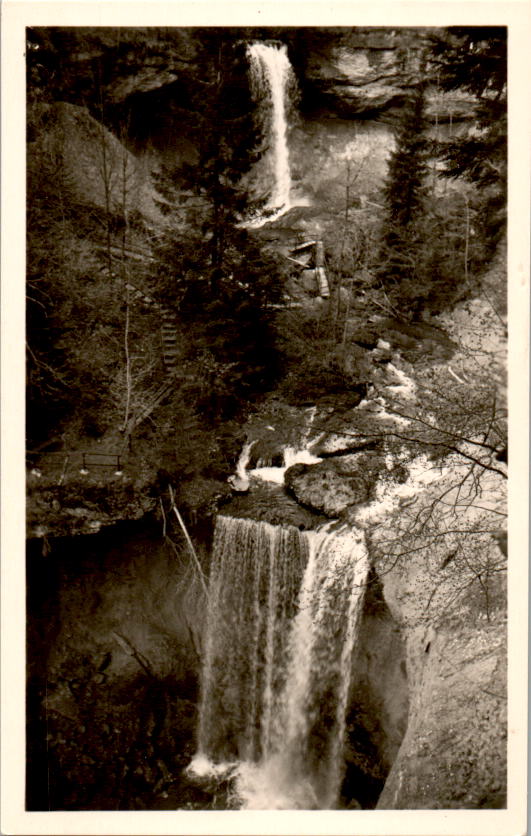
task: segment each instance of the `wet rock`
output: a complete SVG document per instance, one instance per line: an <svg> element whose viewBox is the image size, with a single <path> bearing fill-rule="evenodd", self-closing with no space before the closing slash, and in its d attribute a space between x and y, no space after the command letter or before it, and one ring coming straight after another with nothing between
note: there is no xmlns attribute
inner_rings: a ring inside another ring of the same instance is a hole
<svg viewBox="0 0 531 836"><path fill-rule="evenodd" d="M324 462L314 465L295 465L287 471L285 478L286 485L297 501L310 508L331 517L342 515L350 507L367 502L372 498L379 473L385 468L385 461L375 453L355 453L335 459L328 459Z"/></svg>
<svg viewBox="0 0 531 836"><path fill-rule="evenodd" d="M407 727L409 706L409 691L406 668L406 650L404 636L384 600L381 585L375 575L371 574L367 588L353 668L347 720L347 731L345 753L346 769L341 793L345 800L357 799L362 809L371 809L375 807L392 764L395 760Z"/></svg>
<svg viewBox="0 0 531 836"><path fill-rule="evenodd" d="M234 492L239 493L245 493L249 491L250 485L250 480L246 477L242 477L238 475L231 475L227 480L231 487Z"/></svg>
<svg viewBox="0 0 531 836"><path fill-rule="evenodd" d="M303 507L285 492L283 488L272 484L255 482L250 494L237 496L223 509L223 513L233 517L241 517L268 522L273 525L293 525L301 530L312 529L326 521L326 517L322 516Z"/></svg>
<svg viewBox="0 0 531 836"><path fill-rule="evenodd" d="M53 539L48 559L44 562L31 543L28 562L29 702L28 809L119 809L153 808L155 796L167 791L193 756L197 716L198 680L198 642L204 607L185 566L161 539L159 527L143 530L132 526L87 537ZM172 792L173 807L185 805L187 793L179 798Z"/></svg>
<svg viewBox="0 0 531 836"><path fill-rule="evenodd" d="M81 481L73 481L66 485L52 485L43 482L30 486L28 493L26 523L29 537L41 537L45 534L56 536L96 533L101 528L123 520L139 519L155 507L155 499L130 482L124 481L119 484L109 483L104 485L86 484Z"/></svg>

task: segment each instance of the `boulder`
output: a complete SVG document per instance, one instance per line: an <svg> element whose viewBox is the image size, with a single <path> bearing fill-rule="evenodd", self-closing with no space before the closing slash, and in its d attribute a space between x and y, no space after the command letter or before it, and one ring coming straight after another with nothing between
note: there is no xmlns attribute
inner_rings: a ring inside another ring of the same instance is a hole
<svg viewBox="0 0 531 836"><path fill-rule="evenodd" d="M315 465L295 465L286 472L285 483L288 489L301 504L329 517L336 517L345 513L348 508L368 502L373 496L378 474L386 467L383 458L372 452L370 453L356 453L338 458L332 458Z"/></svg>
<svg viewBox="0 0 531 836"><path fill-rule="evenodd" d="M250 484L250 480L246 477L242 477L238 475L230 475L227 480L231 487L234 492L239 493L245 493L249 490Z"/></svg>

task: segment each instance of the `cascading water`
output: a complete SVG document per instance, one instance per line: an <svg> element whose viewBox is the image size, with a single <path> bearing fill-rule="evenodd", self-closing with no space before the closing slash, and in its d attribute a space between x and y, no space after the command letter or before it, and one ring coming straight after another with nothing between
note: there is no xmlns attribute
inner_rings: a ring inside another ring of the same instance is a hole
<svg viewBox="0 0 531 836"><path fill-rule="evenodd" d="M256 440L251 441L247 441L243 447L236 466L236 472L227 479L235 491L245 492L249 487L249 478L247 474L247 469L250 459L252 449L256 442Z"/></svg>
<svg viewBox="0 0 531 836"><path fill-rule="evenodd" d="M210 581L197 755L191 766L192 773L216 772L231 764L239 803L246 809L329 809L336 805L341 779L341 760L352 659L369 563L362 532L351 529L300 531L296 528L221 516L217 519Z"/></svg>
<svg viewBox="0 0 531 836"><path fill-rule="evenodd" d="M285 475L287 470L295 464L314 464L319 463L322 459L314 455L306 448L301 449L288 445L282 449L282 465L277 467L273 466L258 464L259 465L248 472L248 475L265 482L271 482L280 485L284 484Z"/></svg>
<svg viewBox="0 0 531 836"><path fill-rule="evenodd" d="M272 187L269 198L261 215L247 221L246 226L257 227L278 217L290 208L291 179L287 135L287 121L286 104L288 100L290 86L294 85L294 75L284 44L269 44L258 42L248 46L247 50L250 63L250 77L251 89L257 101L261 102L265 99L270 105L270 109L262 106L262 112L267 121L267 133L271 136L270 148L268 155L272 178Z"/></svg>

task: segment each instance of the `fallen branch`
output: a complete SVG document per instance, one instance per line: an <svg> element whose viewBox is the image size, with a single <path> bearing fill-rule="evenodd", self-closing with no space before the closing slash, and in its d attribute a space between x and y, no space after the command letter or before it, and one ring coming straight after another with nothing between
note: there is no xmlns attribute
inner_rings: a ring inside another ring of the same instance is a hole
<svg viewBox="0 0 531 836"><path fill-rule="evenodd" d="M167 536L167 525L166 516L163 503L162 498L159 498L159 502L160 504L163 521L163 537L166 538Z"/></svg>
<svg viewBox="0 0 531 836"><path fill-rule="evenodd" d="M208 597L208 590L205 578L196 552L183 520L175 504L174 493L171 485L169 485L169 491L172 510L173 510L181 528L193 559L197 569L199 578L206 596Z"/></svg>
<svg viewBox="0 0 531 836"><path fill-rule="evenodd" d="M69 455L67 455L64 460L63 468L58 483L58 485L62 485L64 481L69 461Z"/></svg>
<svg viewBox="0 0 531 836"><path fill-rule="evenodd" d="M448 366L448 370L451 375L461 384L465 384L465 385L469 382L467 381L466 381L455 373L449 365Z"/></svg>
<svg viewBox="0 0 531 836"><path fill-rule="evenodd" d="M154 675L149 662L132 644L128 639L113 631L112 635L123 650L130 656L135 659L145 672L150 676L154 676Z"/></svg>

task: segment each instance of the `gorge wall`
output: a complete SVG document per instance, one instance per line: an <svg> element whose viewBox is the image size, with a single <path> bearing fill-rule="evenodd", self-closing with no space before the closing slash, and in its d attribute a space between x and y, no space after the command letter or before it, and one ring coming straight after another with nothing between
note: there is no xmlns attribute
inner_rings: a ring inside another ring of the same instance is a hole
<svg viewBox="0 0 531 836"><path fill-rule="evenodd" d="M28 563L31 614L28 633L30 702L36 711L31 727L29 805L34 810L50 803L60 809L111 809L119 796L124 809L224 809L229 801L219 779L191 780L185 772L197 748L199 671L205 650L204 595L188 554L163 540L160 523L149 525L142 521L88 536L48 540L50 551L43 556L40 540L30 543ZM340 808L359 809L434 809L503 807L505 803L506 646L505 577L494 570L483 580L449 560L448 549L428 547L392 561L385 546L390 529L381 526L368 534L372 568L353 657L341 773ZM359 498L344 489L349 485L353 461L344 463L339 483L328 483L326 491L337 498L329 513L341 517L356 510ZM481 560L488 548L495 566L501 562L497 543L488 537L482 539ZM299 498L307 508L316 504L308 485L298 487ZM297 519L287 508L277 516L280 526ZM43 787L42 772L45 763L51 777L48 791ZM208 542L199 553L203 566L209 566ZM307 510L298 525L316 525ZM201 528L189 528L197 545ZM249 515L255 516L252 496L247 499ZM236 501L223 509L228 515L238 508ZM269 496L268 510L271 517L276 495ZM233 669L241 649L234 645Z"/></svg>

